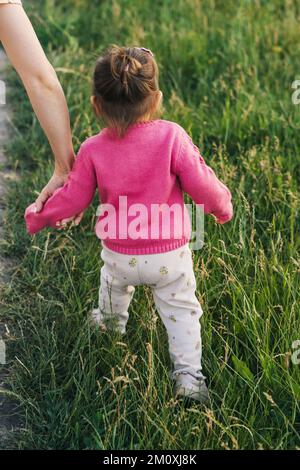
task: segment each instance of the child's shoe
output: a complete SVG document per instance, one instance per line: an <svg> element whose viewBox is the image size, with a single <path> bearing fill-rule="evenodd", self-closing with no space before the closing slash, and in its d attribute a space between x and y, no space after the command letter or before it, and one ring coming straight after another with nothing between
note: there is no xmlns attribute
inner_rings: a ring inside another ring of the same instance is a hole
<svg viewBox="0 0 300 470"><path fill-rule="evenodd" d="M94 308L90 313L90 320L93 325L99 327L99 328L101 331L105 331L108 329L103 321L103 318L99 308Z"/></svg>
<svg viewBox="0 0 300 470"><path fill-rule="evenodd" d="M197 378L190 374L185 373L175 375L175 381L174 390L175 398L185 398L195 400L204 405L210 405L210 397L208 389L206 385L204 377Z"/></svg>
<svg viewBox="0 0 300 470"><path fill-rule="evenodd" d="M126 332L125 328L121 329L120 325L119 325L117 317L109 316L111 317L104 318L104 316L101 312L99 308L96 308L91 311L90 318L91 323L96 327L98 327L101 331L105 332L106 331L112 331L121 335L124 335Z"/></svg>

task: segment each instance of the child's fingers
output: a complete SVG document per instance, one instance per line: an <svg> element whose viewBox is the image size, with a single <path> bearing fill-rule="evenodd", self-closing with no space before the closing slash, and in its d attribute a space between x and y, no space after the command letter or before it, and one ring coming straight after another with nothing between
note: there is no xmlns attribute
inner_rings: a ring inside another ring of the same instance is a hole
<svg viewBox="0 0 300 470"><path fill-rule="evenodd" d="M222 218L219 218L212 214L213 217L216 223L219 224L223 225L224 224L228 221L227 220Z"/></svg>
<svg viewBox="0 0 300 470"><path fill-rule="evenodd" d="M72 217L64 219L63 219L60 221L56 222L56 225L57 229L62 230L66 228L68 223L72 221L73 221L74 218Z"/></svg>
<svg viewBox="0 0 300 470"><path fill-rule="evenodd" d="M75 225L79 225L79 224L81 221L83 217L84 213L85 212L82 212L76 216L74 220Z"/></svg>
<svg viewBox="0 0 300 470"><path fill-rule="evenodd" d="M64 224L63 226L61 221L57 221L59 222L56 222L56 228L59 230L63 230L65 228Z"/></svg>
<svg viewBox="0 0 300 470"><path fill-rule="evenodd" d="M62 220L57 222L56 225L59 230L66 228L67 224L73 221L74 221L74 224L77 225L81 222L84 212L83 212L75 216L63 219Z"/></svg>
<svg viewBox="0 0 300 470"><path fill-rule="evenodd" d="M74 217L68 217L70 218L62 219L61 221L61 225L65 226L66 225L70 222L73 221Z"/></svg>

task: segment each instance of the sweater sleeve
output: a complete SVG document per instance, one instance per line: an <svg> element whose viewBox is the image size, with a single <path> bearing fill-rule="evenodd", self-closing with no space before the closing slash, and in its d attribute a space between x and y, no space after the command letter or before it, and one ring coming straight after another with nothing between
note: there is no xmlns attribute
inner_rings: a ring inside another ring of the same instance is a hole
<svg viewBox="0 0 300 470"><path fill-rule="evenodd" d="M42 210L37 214L35 202L27 207L25 213L25 217L27 232L32 235L46 227L51 227L55 228L57 222L63 219L75 216L87 208L92 201L95 191L97 185L95 171L92 162L87 153L86 146L83 144L80 148L72 169L64 186L57 189L44 205Z"/></svg>
<svg viewBox="0 0 300 470"><path fill-rule="evenodd" d="M233 217L233 209L231 201L231 194L229 190L216 176L214 172L205 162L199 151L198 147L194 144L188 134L184 131L183 133L181 146L177 160L176 169L176 173L181 185L183 191L187 193L192 198L195 203L204 205L204 212L215 216L218 222L222 224L228 222Z"/></svg>

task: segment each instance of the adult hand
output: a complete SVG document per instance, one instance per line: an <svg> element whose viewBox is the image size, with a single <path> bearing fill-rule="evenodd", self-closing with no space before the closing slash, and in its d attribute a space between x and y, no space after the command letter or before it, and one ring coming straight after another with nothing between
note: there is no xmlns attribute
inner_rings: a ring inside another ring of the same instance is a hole
<svg viewBox="0 0 300 470"><path fill-rule="evenodd" d="M47 200L55 191L57 189L63 186L67 179L68 175L66 174L59 174L54 172L48 183L46 185L42 190L35 202L38 213L42 210L44 204ZM77 225L81 222L84 212L81 213L73 217L68 218L58 222L58 226L63 226L60 228L64 228L68 222L74 221L75 225Z"/></svg>

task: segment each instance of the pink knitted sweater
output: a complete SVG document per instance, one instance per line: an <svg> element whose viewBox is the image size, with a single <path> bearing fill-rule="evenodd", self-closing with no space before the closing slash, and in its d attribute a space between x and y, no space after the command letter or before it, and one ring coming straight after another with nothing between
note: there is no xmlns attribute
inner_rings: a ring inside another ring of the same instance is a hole
<svg viewBox="0 0 300 470"><path fill-rule="evenodd" d="M36 213L35 203L26 208L25 217L28 233L33 234L46 227L55 227L57 221L76 215L85 209L91 203L97 187L99 191L100 206L95 230L97 235L109 249L122 253L129 254L145 254L158 253L173 250L188 242L191 234L190 219L184 204L183 193L188 193L195 203L203 205L204 212L215 215L220 223L224 223L232 219L233 211L230 192L224 184L220 182L211 168L206 165L199 151L183 128L172 122L158 119L131 125L122 140L115 136L112 131L106 128L96 135L88 139L82 144L67 182L48 199L40 213Z"/></svg>

